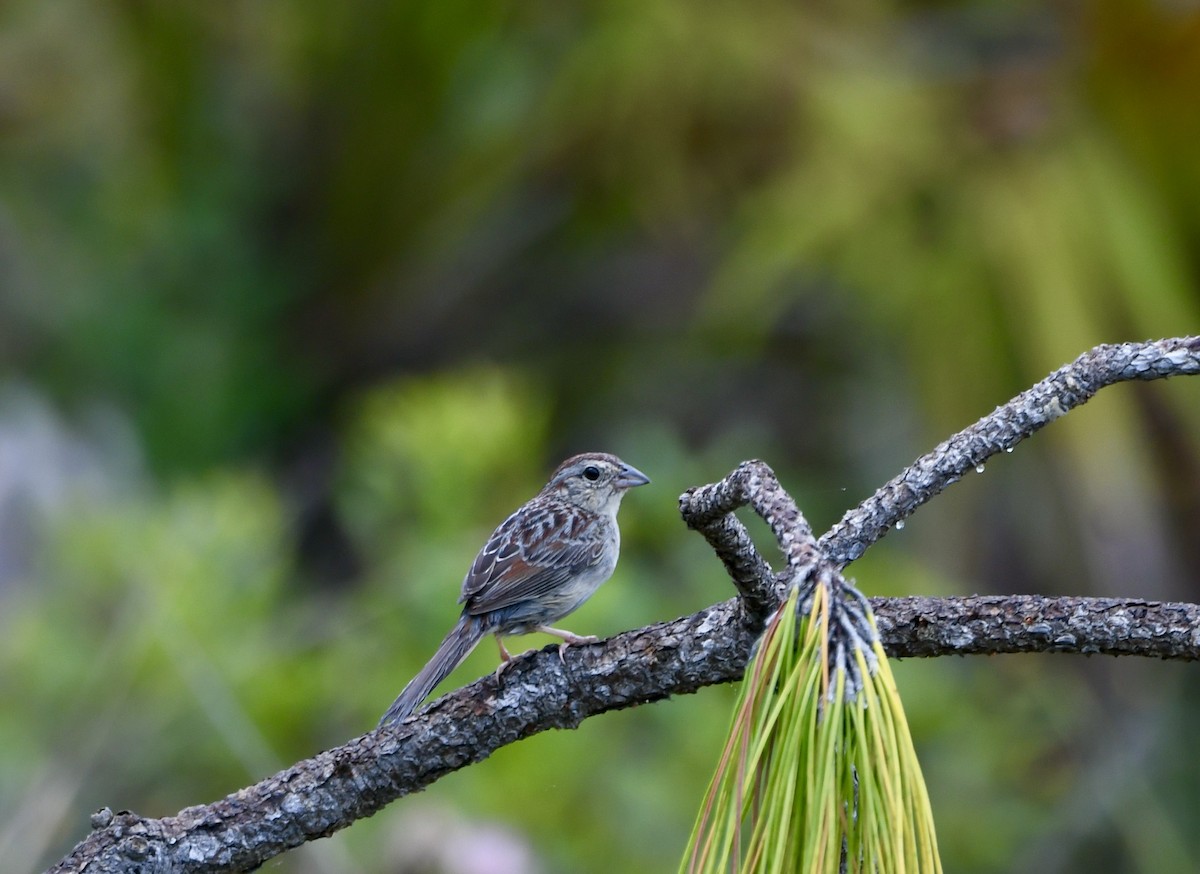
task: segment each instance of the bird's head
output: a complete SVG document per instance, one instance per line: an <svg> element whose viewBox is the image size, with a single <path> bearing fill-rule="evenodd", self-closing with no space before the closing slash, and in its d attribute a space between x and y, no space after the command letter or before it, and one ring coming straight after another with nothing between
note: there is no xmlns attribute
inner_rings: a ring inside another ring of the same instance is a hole
<svg viewBox="0 0 1200 874"><path fill-rule="evenodd" d="M592 512L604 512L615 515L624 493L630 489L651 482L647 476L614 455L606 453L585 453L566 459L556 470L543 490L543 494L548 494Z"/></svg>

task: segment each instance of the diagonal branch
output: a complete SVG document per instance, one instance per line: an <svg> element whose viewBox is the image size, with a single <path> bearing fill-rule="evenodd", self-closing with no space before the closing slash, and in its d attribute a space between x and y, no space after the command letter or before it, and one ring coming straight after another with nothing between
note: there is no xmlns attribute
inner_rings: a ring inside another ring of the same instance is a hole
<svg viewBox="0 0 1200 874"><path fill-rule="evenodd" d="M1113 382L1200 373L1200 338L1188 338L1096 348L916 461L821 538L815 555L809 531L794 503L763 463L745 463L719 483L692 490L680 500L685 519L708 539L732 576L740 596L681 618L617 635L601 643L569 648L561 661L557 646L516 660L500 681L490 676L440 699L416 717L322 753L214 803L155 820L103 810L93 816L93 832L50 871L107 874L138 872L249 872L288 849L339 830L455 770L482 760L500 747L547 729L574 727L590 716L740 678L762 622L790 577L812 562L844 564L858 557L892 525L991 455L1008 448ZM1200 659L1200 605L1109 599L1014 597L872 599L884 648L894 657L1014 652L1060 652L1130 654L1177 659ZM778 576L756 550L732 510L748 504L768 522L781 545L789 568Z"/></svg>
<svg viewBox="0 0 1200 874"><path fill-rule="evenodd" d="M441 698L416 717L391 730L370 733L304 761L217 802L156 820L102 811L93 819L97 828L51 871L96 874L140 872L247 872L292 847L339 830L455 770L483 760L500 747L548 729L573 728L590 716L739 679L757 634L746 626L736 598L679 619L620 634L602 643L568 648L564 665L555 646L516 660L499 684L491 675ZM1113 599L1014 597L871 599L887 653L898 657L1033 652L1108 653L1194 660L1200 657L1200 605Z"/></svg>
<svg viewBox="0 0 1200 874"><path fill-rule="evenodd" d="M923 455L857 507L847 512L839 523L819 539L821 550L832 560L843 566L861 557L869 546L884 536L895 523L908 517L920 506L973 469L980 470L988 459L1003 451L1010 451L1022 440L1089 400L1098 390L1109 385L1132 380L1147 380L1200 373L1200 335L1146 342L1098 346L1053 373L1029 389Z"/></svg>

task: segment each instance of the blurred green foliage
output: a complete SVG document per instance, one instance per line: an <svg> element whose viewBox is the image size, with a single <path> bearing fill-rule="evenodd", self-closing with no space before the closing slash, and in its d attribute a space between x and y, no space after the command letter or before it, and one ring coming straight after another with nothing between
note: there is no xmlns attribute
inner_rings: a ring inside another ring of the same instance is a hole
<svg viewBox="0 0 1200 874"><path fill-rule="evenodd" d="M615 450L653 477L622 509L624 554L616 576L569 624L604 634L690 611L732 594L714 557L678 521L674 496L754 455L771 461L819 531L926 448L1096 343L1195 332L1200 321L1199 15L1185 5L1143 3L717 4L688 2L295 4L15 1L0 6L0 701L0 855L9 871L36 870L83 836L87 812L104 804L159 815L221 795L369 727L454 621L458 582L484 537L571 450ZM905 663L896 668L938 818L947 870L1161 871L1197 868L1196 682L1187 666L1047 657ZM867 593L1031 591L1195 599L1200 575L1200 386L1189 381L1117 387L939 498L851 569ZM665 870L674 867L727 722L732 690L717 689L524 741L339 835L280 860L292 872L429 870L437 850L496 823L551 871ZM450 681L467 682L496 664L485 646Z"/></svg>

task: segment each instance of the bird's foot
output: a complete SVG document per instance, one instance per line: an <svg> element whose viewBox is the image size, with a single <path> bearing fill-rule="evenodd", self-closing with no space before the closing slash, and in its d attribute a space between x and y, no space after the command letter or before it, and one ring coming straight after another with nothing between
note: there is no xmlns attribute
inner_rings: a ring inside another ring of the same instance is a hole
<svg viewBox="0 0 1200 874"><path fill-rule="evenodd" d="M565 665L565 652L567 647L598 642L599 638L592 635L581 636L568 631L547 626L540 626L536 629L541 632L562 638L563 643L559 645L559 655L560 659Z"/></svg>

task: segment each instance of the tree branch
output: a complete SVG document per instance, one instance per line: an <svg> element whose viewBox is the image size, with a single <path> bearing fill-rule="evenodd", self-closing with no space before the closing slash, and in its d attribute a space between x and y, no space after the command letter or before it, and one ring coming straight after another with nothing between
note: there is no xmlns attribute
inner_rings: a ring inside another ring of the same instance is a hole
<svg viewBox="0 0 1200 874"><path fill-rule="evenodd" d="M928 657L948 655L1049 652L1140 656L1179 660L1200 659L1200 605L1132 599L1023 596L1012 595L939 598L914 597L871 599L882 641L890 657Z"/></svg>
<svg viewBox="0 0 1200 874"><path fill-rule="evenodd" d="M895 524L971 470L980 470L988 459L1002 451L1011 451L1019 442L1091 398L1101 388L1124 381L1147 380L1200 373L1200 336L1190 336L1149 342L1097 346L941 444L917 460L855 508L847 512L841 521L819 539L819 546L828 558L842 566L857 559Z"/></svg>
<svg viewBox="0 0 1200 874"><path fill-rule="evenodd" d="M993 454L1008 448L1113 382L1200 373L1200 337L1097 347L921 458L848 515L812 547L812 534L792 500L761 462L745 463L719 483L691 490L680 499L684 519L708 539L732 576L740 596L676 620L626 632L601 643L568 648L562 661L556 645L516 660L499 681L491 675L444 697L406 722L364 735L217 801L156 820L103 810L92 816L93 831L51 873L246 872L292 847L332 833L459 768L482 760L500 747L550 728L573 728L589 716L739 679L764 618L789 580L819 565L840 567L858 557L899 520ZM888 653L896 657L999 652L1061 652L1129 654L1182 659L1200 658L1200 605L1112 599L1020 597L872 599L880 634ZM777 575L757 551L732 511L748 504L769 523L787 560L787 570Z"/></svg>

